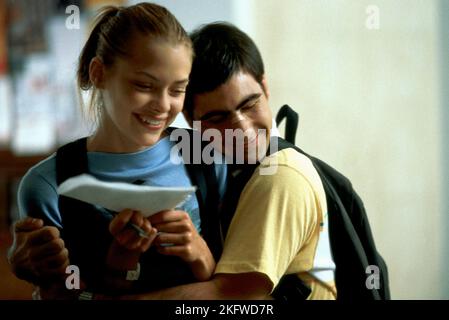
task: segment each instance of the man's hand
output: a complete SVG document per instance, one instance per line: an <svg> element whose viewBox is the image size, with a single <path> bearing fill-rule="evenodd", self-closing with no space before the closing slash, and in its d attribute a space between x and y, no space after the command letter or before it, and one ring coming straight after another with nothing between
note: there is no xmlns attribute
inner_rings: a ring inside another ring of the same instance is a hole
<svg viewBox="0 0 449 320"><path fill-rule="evenodd" d="M170 211L163 211L150 217L151 224L160 232L154 242L159 252L166 255L172 255L180 257L189 264L197 280L202 281L208 280L212 275L215 268L215 261L211 252L207 244L197 231L190 218L189 214L184 211L179 211L172 210Z"/></svg>
<svg viewBox="0 0 449 320"><path fill-rule="evenodd" d="M53 281L58 280L66 276L65 272L66 268L69 264L68 251L65 247L64 242L60 237L59 231L56 227L44 226L42 220L28 217L19 221L14 224L13 229L14 241L9 251L8 258L13 273L19 278L38 285L44 285Z"/></svg>

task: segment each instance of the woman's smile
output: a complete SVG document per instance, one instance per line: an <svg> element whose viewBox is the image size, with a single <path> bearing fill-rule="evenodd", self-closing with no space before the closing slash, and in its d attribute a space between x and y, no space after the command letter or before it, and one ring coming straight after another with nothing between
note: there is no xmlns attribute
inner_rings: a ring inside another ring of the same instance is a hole
<svg viewBox="0 0 449 320"><path fill-rule="evenodd" d="M156 119L153 117L148 116L134 113L134 115L140 124L144 126L146 128L150 130L159 130L164 127L167 119L165 118L160 119Z"/></svg>

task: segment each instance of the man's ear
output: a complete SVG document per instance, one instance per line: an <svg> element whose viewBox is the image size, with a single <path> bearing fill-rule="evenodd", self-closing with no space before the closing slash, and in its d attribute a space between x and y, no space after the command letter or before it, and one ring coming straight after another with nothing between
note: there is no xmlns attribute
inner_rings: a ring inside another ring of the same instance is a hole
<svg viewBox="0 0 449 320"><path fill-rule="evenodd" d="M91 61L89 65L89 75L91 83L97 88L102 89L104 89L105 69L105 67L103 63L98 57L94 57Z"/></svg>
<svg viewBox="0 0 449 320"><path fill-rule="evenodd" d="M261 84L263 91L264 92L266 97L268 98L266 99L269 99L270 93L269 91L267 82L265 74L264 76L263 74Z"/></svg>
<svg viewBox="0 0 449 320"><path fill-rule="evenodd" d="M192 129L193 126L193 120L186 108L184 108L182 112L187 122Z"/></svg>

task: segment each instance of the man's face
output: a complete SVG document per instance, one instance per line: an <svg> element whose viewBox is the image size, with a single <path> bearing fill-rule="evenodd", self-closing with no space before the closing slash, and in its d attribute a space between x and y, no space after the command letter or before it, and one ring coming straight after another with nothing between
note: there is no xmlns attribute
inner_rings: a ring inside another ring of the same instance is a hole
<svg viewBox="0 0 449 320"><path fill-rule="evenodd" d="M236 159L236 156L240 158L243 155L245 162L254 160L255 154L265 154L269 140L272 121L272 116L271 111L268 105L268 91L264 80L261 84L256 81L252 75L244 72L238 72L231 77L227 82L216 89L210 92L195 95L193 102L194 109L193 116L193 120L201 121L201 128L203 132L208 129L217 129L221 135L221 143L218 147L230 158ZM227 139L227 137L232 137L233 134L235 139Z"/></svg>

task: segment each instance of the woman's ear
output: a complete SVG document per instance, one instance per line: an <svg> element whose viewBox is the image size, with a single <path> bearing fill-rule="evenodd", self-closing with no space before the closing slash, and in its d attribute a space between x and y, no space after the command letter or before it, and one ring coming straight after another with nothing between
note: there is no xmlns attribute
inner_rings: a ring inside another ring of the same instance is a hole
<svg viewBox="0 0 449 320"><path fill-rule="evenodd" d="M264 74L262 77L261 86L263 90L263 92L264 92L267 99L269 99L270 93L269 91L267 82L266 77Z"/></svg>
<svg viewBox="0 0 449 320"><path fill-rule="evenodd" d="M105 67L101 60L97 57L94 57L91 61L89 67L89 77L91 82L95 88L104 89Z"/></svg>

